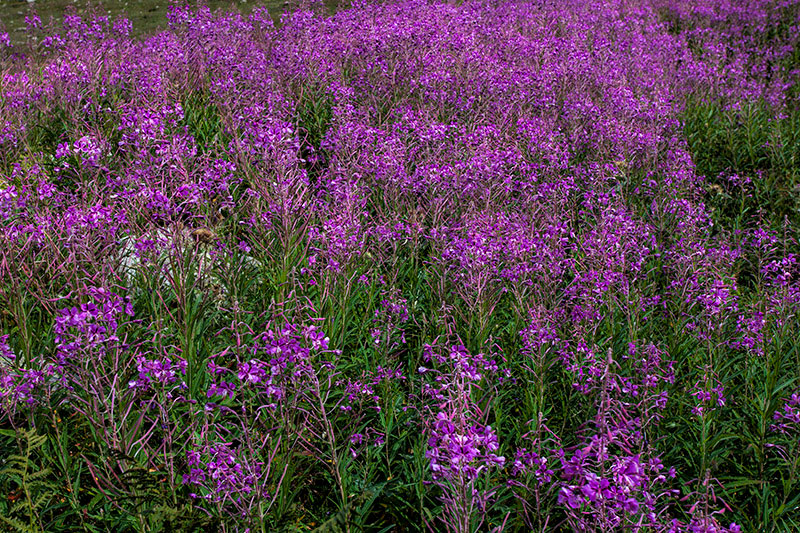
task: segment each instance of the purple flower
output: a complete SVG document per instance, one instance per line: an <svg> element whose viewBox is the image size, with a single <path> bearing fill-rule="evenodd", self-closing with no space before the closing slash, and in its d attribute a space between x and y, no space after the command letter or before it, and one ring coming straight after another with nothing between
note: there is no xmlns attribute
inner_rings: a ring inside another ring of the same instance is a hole
<svg viewBox="0 0 800 533"><path fill-rule="evenodd" d="M634 514L638 512L639 508L639 503L633 498L626 498L623 504L624 511L630 514Z"/></svg>
<svg viewBox="0 0 800 533"><path fill-rule="evenodd" d="M583 501L579 496L575 494L572 488L568 487L562 487L559 492L558 499L559 504L568 506L570 508L575 510L580 509L583 505Z"/></svg>
<svg viewBox="0 0 800 533"><path fill-rule="evenodd" d="M0 336L0 356L10 361L15 361L16 357L8 343L9 335Z"/></svg>
<svg viewBox="0 0 800 533"><path fill-rule="evenodd" d="M257 384L263 382L267 376L266 365L264 362L257 360L251 360L248 362L240 363L237 376L239 380L246 384Z"/></svg>

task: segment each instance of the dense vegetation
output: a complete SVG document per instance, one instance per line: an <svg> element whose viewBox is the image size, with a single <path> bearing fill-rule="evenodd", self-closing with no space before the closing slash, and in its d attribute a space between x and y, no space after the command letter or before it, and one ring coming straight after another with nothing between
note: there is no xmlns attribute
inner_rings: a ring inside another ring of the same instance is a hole
<svg viewBox="0 0 800 533"><path fill-rule="evenodd" d="M793 0L466 1L456 4L413 0L382 4L357 3L332 15L316 4L285 13L276 25L264 8L244 16L175 4L161 33L133 39L126 19L68 16L55 28L30 15L28 43L14 47L0 30L0 526L17 531L542 531L787 532L800 530L800 251L797 238L800 221L800 2Z"/></svg>

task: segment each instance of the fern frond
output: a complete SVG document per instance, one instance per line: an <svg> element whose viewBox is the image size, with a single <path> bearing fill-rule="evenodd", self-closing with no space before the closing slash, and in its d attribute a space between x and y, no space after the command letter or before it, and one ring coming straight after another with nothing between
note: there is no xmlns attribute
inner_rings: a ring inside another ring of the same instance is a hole
<svg viewBox="0 0 800 533"><path fill-rule="evenodd" d="M36 453L47 441L47 435L38 435L34 427L25 431L18 433L17 437L24 442L25 455L12 455L7 458L5 467L0 471L0 475L11 479L24 496L10 509L8 516L0 517L4 523L18 531L43 532L41 525L41 513L44 506L56 496L53 483L48 480L53 471L48 467L41 468L34 459ZM27 520L27 524L22 521L22 516Z"/></svg>
<svg viewBox="0 0 800 533"><path fill-rule="evenodd" d="M19 532L30 533L34 531L30 526L15 518L0 516L0 522L1 522L12 528L11 531Z"/></svg>

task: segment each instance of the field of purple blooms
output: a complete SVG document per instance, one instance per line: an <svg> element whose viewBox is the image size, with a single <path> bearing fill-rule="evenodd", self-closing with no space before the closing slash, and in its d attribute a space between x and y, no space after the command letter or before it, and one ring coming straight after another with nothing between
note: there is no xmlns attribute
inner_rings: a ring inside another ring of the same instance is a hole
<svg viewBox="0 0 800 533"><path fill-rule="evenodd" d="M306 4L275 19L262 7L245 15L174 4L161 32L134 38L129 20L76 14L46 25L31 11L26 43L13 45L0 27L0 531L391 532L800 532L800 0L545 0L525 2L404 0L392 3L359 2L330 14L322 4Z"/></svg>

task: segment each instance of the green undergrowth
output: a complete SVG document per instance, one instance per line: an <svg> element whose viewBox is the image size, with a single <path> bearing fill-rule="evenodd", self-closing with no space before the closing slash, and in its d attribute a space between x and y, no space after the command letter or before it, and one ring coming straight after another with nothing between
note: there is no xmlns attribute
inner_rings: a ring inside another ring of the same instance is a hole
<svg viewBox="0 0 800 533"><path fill-rule="evenodd" d="M685 135L698 174L705 177L706 200L713 218L720 227L732 232L749 227L753 222L766 223L773 229L782 231L786 222L793 228L800 228L800 110L790 109L777 113L762 102L747 103L735 108L727 108L718 103L693 101L688 104L683 117Z"/></svg>
<svg viewBox="0 0 800 533"><path fill-rule="evenodd" d="M191 91L183 99L183 119L182 124L194 139L201 154L212 152L225 149L231 137L225 129L223 119L218 107L213 101L211 95L203 91Z"/></svg>

